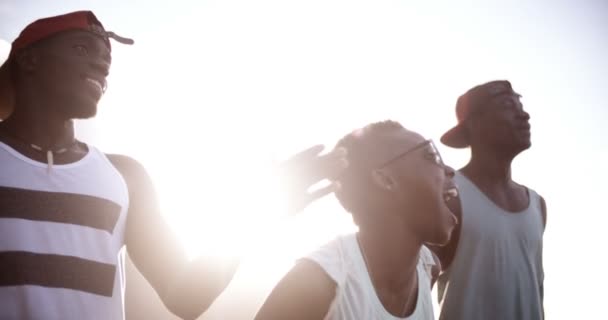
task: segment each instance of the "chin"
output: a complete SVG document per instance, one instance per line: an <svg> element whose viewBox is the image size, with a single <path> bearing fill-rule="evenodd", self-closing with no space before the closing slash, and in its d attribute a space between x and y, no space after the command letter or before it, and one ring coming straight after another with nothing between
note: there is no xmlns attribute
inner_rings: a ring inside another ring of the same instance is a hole
<svg viewBox="0 0 608 320"><path fill-rule="evenodd" d="M442 224L439 224L439 229L436 229L435 232L433 241L428 241L431 242L437 246L444 246L448 244L451 239L452 234L456 226L455 224L450 223L446 221Z"/></svg>
<svg viewBox="0 0 608 320"><path fill-rule="evenodd" d="M87 102L81 102L68 107L65 111L66 116L72 119L88 119L96 116L97 112L97 102L85 101Z"/></svg>
<svg viewBox="0 0 608 320"><path fill-rule="evenodd" d="M440 246L438 247L444 246L448 244L451 237L452 232L453 228L448 229L450 230L444 230L438 231L432 239L428 239L425 243L433 246Z"/></svg>
<svg viewBox="0 0 608 320"><path fill-rule="evenodd" d="M70 98L62 99L63 103L57 106L61 108L57 111L66 119L86 119L94 117L97 113L97 109L98 99L94 99L91 97L75 96L77 97L71 96Z"/></svg>
<svg viewBox="0 0 608 320"><path fill-rule="evenodd" d="M82 109L78 110L73 110L70 112L66 112L65 114L66 118L71 119L88 119L92 118L96 116L97 110L95 109L91 110L87 109Z"/></svg>
<svg viewBox="0 0 608 320"><path fill-rule="evenodd" d="M528 141L523 141L519 144L513 147L515 155L517 155L527 150L531 147L531 143L528 139Z"/></svg>
<svg viewBox="0 0 608 320"><path fill-rule="evenodd" d="M92 110L89 110L91 111L85 113L85 112L79 114L75 116L74 115L74 119L87 119L95 117L97 113L97 109L96 108Z"/></svg>

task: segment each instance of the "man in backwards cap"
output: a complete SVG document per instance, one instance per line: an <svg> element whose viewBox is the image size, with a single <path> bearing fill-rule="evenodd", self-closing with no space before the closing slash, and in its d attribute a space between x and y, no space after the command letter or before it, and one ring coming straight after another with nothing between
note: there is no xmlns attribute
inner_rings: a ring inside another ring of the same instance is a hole
<svg viewBox="0 0 608 320"><path fill-rule="evenodd" d="M200 259L189 262L160 214L151 181L143 167L133 159L119 155L105 155L95 148L75 139L72 119L90 118L96 114L98 101L106 90L106 80L111 62L110 38L128 45L133 42L106 30L91 11L80 11L36 21L26 27L12 45L8 60L0 67L0 113L5 120L0 123L0 266L0 319L123 319L124 261L120 251L125 244L132 260L171 311L183 318L194 319L206 309L228 284L236 269L236 262L225 266ZM340 171L345 166L344 153L338 152L319 157L320 147L312 148L289 160L281 168L286 175L297 173L298 179L289 179L289 194L296 210L332 190L323 189L311 194L306 191L309 186Z"/></svg>
<svg viewBox="0 0 608 320"><path fill-rule="evenodd" d="M443 135L441 141L448 146L456 148L471 147L471 158L468 164L456 173L455 179L459 189L459 198L453 199L450 206L461 222L454 232L450 243L445 247L436 249L444 271L439 277L438 286L442 309L439 319L452 320L502 319L507 320L543 319L544 315L543 306L543 280L542 249L543 235L546 219L546 207L544 199L533 190L513 181L511 175L511 163L517 155L531 146L529 115L523 108L520 95L514 91L509 81L494 81L472 88L458 99L456 107L458 125Z"/></svg>

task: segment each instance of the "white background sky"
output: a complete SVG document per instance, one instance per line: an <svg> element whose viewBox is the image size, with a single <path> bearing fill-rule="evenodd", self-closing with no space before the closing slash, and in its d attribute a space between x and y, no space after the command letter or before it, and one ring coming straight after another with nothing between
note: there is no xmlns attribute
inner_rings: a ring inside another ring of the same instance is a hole
<svg viewBox="0 0 608 320"><path fill-rule="evenodd" d="M279 219L246 201L265 186L264 169L274 161L311 144L322 143L332 146L344 133L370 122L392 118L434 140L455 123L454 104L457 96L476 84L495 79L509 79L524 98L524 105L531 115L533 147L514 162L514 178L538 191L547 200L549 219L545 235L546 311L548 319L606 319L604 308L608 281L603 270L608 257L605 240L608 211L605 206L608 154L608 90L608 3L604 1L466 1L444 1L329 0L101 1L68 1L0 0L0 54L7 55L9 44L26 24L38 18L80 9L92 9L108 29L136 40L132 47L115 44L108 92L101 102L98 118L77 124L80 137L108 152L125 153L144 163L155 181L166 218L192 253L244 255L244 264L234 281L203 319L251 319L256 309L295 256L322 243L337 234L353 229L350 221L331 197L319 202L295 219ZM150 319L169 317L136 273L128 281L129 315ZM469 153L439 146L447 162L455 167L463 166ZM245 195L237 189L249 181L261 185ZM138 309L132 301L146 306Z"/></svg>

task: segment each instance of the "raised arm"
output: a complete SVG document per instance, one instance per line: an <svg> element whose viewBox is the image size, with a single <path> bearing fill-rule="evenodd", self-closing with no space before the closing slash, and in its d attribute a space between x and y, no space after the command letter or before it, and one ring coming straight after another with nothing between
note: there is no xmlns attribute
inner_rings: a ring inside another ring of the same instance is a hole
<svg viewBox="0 0 608 320"><path fill-rule="evenodd" d="M127 250L135 265L155 290L168 309L175 314L185 319L195 319L205 311L228 285L238 266L238 261L208 261L202 258L189 262L185 253L161 214L153 184L145 169L136 161L126 156L108 155L109 159L122 175L129 190L129 208L125 240ZM333 191L335 184L310 193L309 187L323 179L335 177L347 166L345 150L335 150L325 155L318 155L324 147L316 146L295 155L281 164L278 171L282 181L283 195L289 206L287 210L293 213L301 210L313 201Z"/></svg>
<svg viewBox="0 0 608 320"><path fill-rule="evenodd" d="M189 262L187 256L161 214L152 181L143 167L133 159L124 156L110 155L110 160L123 176L129 189L129 207L125 241L129 255L138 269L155 290L168 309L175 314L184 319L194 319L204 312L227 286L235 272L238 264L234 262L207 261L200 259Z"/></svg>
<svg viewBox="0 0 608 320"><path fill-rule="evenodd" d="M336 294L336 284L322 268L317 263L304 259L299 261L294 267L277 285L273 290L261 308L256 316L255 320L281 320L285 319L296 320L302 319L311 320L322 320L327 313Z"/></svg>

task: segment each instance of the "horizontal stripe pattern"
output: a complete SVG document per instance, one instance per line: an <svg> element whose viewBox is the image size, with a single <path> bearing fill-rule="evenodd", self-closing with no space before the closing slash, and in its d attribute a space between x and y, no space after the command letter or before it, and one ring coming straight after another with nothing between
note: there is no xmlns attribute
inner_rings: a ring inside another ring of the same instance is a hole
<svg viewBox="0 0 608 320"><path fill-rule="evenodd" d="M21 251L50 254L76 256L85 259L111 264L115 264L117 259L117 252L124 246L122 232L118 233L119 224L114 236L102 230L73 225L50 222L8 218L0 218L0 251Z"/></svg>
<svg viewBox="0 0 608 320"><path fill-rule="evenodd" d="M105 199L87 195L67 193L29 190L7 187L0 187L0 218L14 218L71 224L89 227L107 231L108 233L112 234L121 211L121 206L112 201Z"/></svg>
<svg viewBox="0 0 608 320"><path fill-rule="evenodd" d="M76 290L108 297L112 297L116 269L115 265L97 262L76 257L68 256L17 251L0 252L0 286L37 285L46 287L63 288Z"/></svg>

